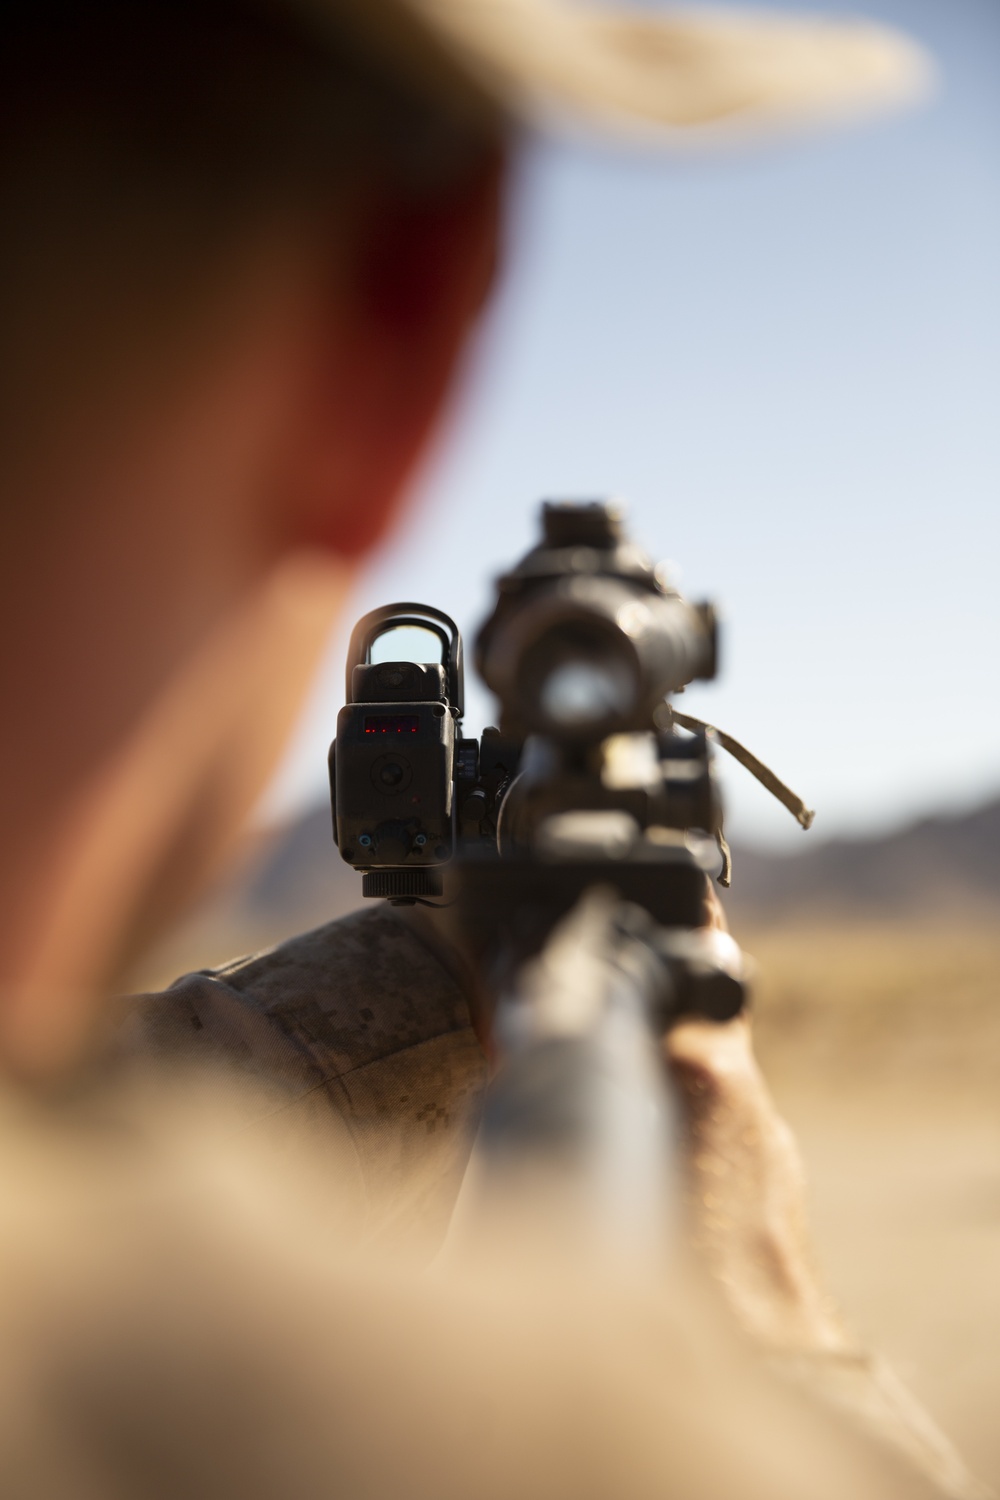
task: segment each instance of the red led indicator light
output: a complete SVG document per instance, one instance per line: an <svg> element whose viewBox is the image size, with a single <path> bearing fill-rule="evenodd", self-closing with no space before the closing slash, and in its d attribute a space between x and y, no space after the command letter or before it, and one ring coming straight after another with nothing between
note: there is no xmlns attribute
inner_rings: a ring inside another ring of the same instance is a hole
<svg viewBox="0 0 1000 1500"><path fill-rule="evenodd" d="M369 715L364 718L364 734L369 735L383 735L414 734L418 732L419 716L410 714L392 714L388 715Z"/></svg>

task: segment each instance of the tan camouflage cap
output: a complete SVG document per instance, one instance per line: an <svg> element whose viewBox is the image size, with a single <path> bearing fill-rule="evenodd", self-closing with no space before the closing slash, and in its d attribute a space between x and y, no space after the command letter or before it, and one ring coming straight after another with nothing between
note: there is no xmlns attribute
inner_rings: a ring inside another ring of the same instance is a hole
<svg viewBox="0 0 1000 1500"><path fill-rule="evenodd" d="M309 11L315 22L332 21L364 35L364 41L455 105L534 126L581 129L681 146L816 124L890 108L925 92L933 75L929 58L915 42L893 29L868 21L738 9L600 6L565 0L285 0L293 9Z"/></svg>

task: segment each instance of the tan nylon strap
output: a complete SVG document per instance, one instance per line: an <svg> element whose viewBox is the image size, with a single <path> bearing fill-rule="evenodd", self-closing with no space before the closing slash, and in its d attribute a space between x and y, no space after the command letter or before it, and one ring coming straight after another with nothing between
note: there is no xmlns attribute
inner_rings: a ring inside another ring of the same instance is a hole
<svg viewBox="0 0 1000 1500"><path fill-rule="evenodd" d="M791 812L803 829L809 829L816 815L771 769L737 740L715 726L694 716L681 713L671 706L672 719L684 729L705 731L742 765L778 800Z"/></svg>
<svg viewBox="0 0 1000 1500"><path fill-rule="evenodd" d="M732 855L721 824L716 830L714 837L722 859L722 866L717 878L718 884L727 890L731 886L732 868Z"/></svg>

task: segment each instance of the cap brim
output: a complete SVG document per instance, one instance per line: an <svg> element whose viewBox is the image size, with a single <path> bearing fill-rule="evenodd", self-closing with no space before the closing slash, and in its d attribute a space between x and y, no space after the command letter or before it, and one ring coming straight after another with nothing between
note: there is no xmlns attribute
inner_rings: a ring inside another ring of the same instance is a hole
<svg viewBox="0 0 1000 1500"><path fill-rule="evenodd" d="M397 0L431 29L480 87L515 118L546 127L591 129L681 145L835 121L899 106L923 95L932 83L933 67L923 48L896 31L867 21L843 21L747 11L626 10L569 4L559 0Z"/></svg>
<svg viewBox="0 0 1000 1500"><path fill-rule="evenodd" d="M743 10L626 9L560 0L284 0L285 5L364 34L365 44L450 106L482 120L492 118L548 129L597 132L675 147L731 142L764 133L819 125L899 107L927 93L935 73L928 54L908 36L876 23Z"/></svg>
<svg viewBox="0 0 1000 1500"><path fill-rule="evenodd" d="M813 126L892 110L925 98L937 72L926 50L905 33L870 21L803 17L765 10L628 9L555 0L269 0L322 28L345 31L447 108L482 123L506 120L551 129L597 132L682 148Z"/></svg>

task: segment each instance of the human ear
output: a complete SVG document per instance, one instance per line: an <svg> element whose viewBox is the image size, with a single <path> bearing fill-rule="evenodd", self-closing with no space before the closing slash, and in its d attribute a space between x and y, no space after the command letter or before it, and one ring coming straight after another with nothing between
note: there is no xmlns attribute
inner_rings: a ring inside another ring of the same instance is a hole
<svg viewBox="0 0 1000 1500"><path fill-rule="evenodd" d="M292 493L286 496L286 520L294 531L293 542L323 545L350 559L364 555L382 536L440 415L464 349L495 277L504 163L492 154L459 186L429 201L379 197L364 207L331 303L326 345L317 364L300 427Z"/></svg>

